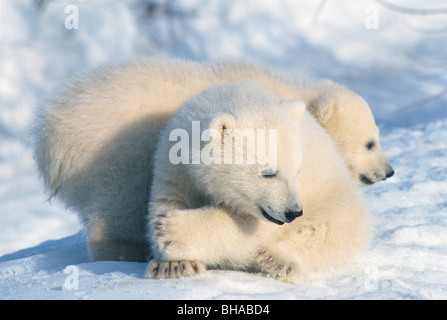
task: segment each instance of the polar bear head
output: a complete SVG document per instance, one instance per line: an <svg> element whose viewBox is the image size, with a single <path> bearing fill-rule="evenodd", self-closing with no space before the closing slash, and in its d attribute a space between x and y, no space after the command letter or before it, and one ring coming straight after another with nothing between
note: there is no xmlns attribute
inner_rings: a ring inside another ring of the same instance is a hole
<svg viewBox="0 0 447 320"><path fill-rule="evenodd" d="M315 97L309 104L309 110L317 119L332 137L337 145L353 177L363 185L370 185L390 177L394 174L394 171L381 147L379 139L379 130L377 127L371 110L367 103L358 95L341 86L330 81L323 80L319 84L321 94Z"/></svg>
<svg viewBox="0 0 447 320"><path fill-rule="evenodd" d="M298 192L298 176L303 156L303 146L300 131L300 123L295 120L303 117L306 105L301 101L283 101L254 86L240 85L216 86L200 94L200 99L192 99L191 103L208 104L207 110L216 109L201 122L200 165L189 165L191 177L197 186L217 203L238 213L247 214L281 225L292 221L302 215L302 206ZM192 151L191 160L199 160L197 154ZM289 117L292 112L294 121ZM280 103L284 108L278 109Z"/></svg>

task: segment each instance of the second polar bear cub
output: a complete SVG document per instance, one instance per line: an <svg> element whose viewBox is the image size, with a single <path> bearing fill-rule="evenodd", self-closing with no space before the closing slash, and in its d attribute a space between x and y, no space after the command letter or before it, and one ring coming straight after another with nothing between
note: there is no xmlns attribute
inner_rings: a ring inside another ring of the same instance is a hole
<svg viewBox="0 0 447 320"><path fill-rule="evenodd" d="M150 221L149 233L150 243L154 243L154 254L163 247L169 247L170 243L162 240L163 234L157 223L159 217L176 210L183 215L191 215L198 211L211 213L221 208L228 210L236 219L246 219L245 229L256 228L256 220L261 219L270 224L280 225L291 222L302 215L302 207L298 191L298 177L303 155L301 133L299 121L305 111L305 104L300 100L284 100L279 102L283 108L279 113L278 99L253 83L239 83L213 87L204 91L186 102L171 118L162 134L156 151L153 184L149 209ZM254 247L250 250L245 242L246 250L255 252L259 243L253 242ZM293 120L289 117L294 114Z"/></svg>

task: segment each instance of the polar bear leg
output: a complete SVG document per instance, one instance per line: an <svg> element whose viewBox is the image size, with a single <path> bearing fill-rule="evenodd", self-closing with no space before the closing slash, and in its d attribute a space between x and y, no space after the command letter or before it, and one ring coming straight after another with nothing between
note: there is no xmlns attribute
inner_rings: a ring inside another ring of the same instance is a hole
<svg viewBox="0 0 447 320"><path fill-rule="evenodd" d="M90 258L94 261L138 261L142 262L147 261L147 257L149 253L149 247L145 237L130 237L124 232L120 232L111 224L109 220L103 218L103 215L97 213L88 217L90 218L82 220L85 226L85 231L87 235L87 245Z"/></svg>
<svg viewBox="0 0 447 320"><path fill-rule="evenodd" d="M162 261L180 261L184 260L199 261L209 265L215 264L227 259L231 260L235 258L240 251L241 243L245 243L245 247L249 249L250 245L253 241L247 240L251 236L256 225L256 218L249 216L243 217L232 215L223 209L214 207L203 207L198 209L168 210L152 215L150 222L151 238L154 248L154 253L156 258Z"/></svg>
<svg viewBox="0 0 447 320"><path fill-rule="evenodd" d="M181 209L162 211L160 213L151 215L149 227L151 235L151 239L155 257L149 262L145 272L145 277L155 279L185 277L200 274L206 271L206 264L212 264L216 256L216 253L220 253L218 258L223 256L223 252L215 250L219 245L219 238L213 236L215 227L213 224L219 220L219 213L213 214L209 212L220 209L211 208L193 209ZM210 219L206 219L209 214Z"/></svg>

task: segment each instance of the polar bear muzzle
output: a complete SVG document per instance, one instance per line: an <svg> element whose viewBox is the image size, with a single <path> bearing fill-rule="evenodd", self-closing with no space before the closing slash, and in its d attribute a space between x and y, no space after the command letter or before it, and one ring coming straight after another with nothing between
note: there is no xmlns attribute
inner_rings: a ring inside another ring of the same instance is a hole
<svg viewBox="0 0 447 320"><path fill-rule="evenodd" d="M285 222L288 223L292 222L293 221L297 218L301 216L302 216L303 212L302 210L296 211L289 211L285 212L284 217L285 215L285 221L283 221L273 218L264 208L260 207L259 208L263 216L269 221L275 223L279 225L283 225Z"/></svg>
<svg viewBox="0 0 447 320"><path fill-rule="evenodd" d="M394 174L394 170L389 163L386 167L385 172L374 172L371 174L360 174L359 176L359 180L365 185L371 185L379 181L382 181L393 176Z"/></svg>

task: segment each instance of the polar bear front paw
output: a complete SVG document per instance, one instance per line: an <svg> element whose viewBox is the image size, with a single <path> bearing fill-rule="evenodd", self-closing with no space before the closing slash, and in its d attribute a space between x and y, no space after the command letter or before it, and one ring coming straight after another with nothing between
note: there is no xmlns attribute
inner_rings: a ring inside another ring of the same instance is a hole
<svg viewBox="0 0 447 320"><path fill-rule="evenodd" d="M278 258L268 250L266 249L259 251L256 260L260 267L261 271L266 273L273 278L285 282L295 283L299 283L301 279L301 273L300 268L298 264L292 262L288 262Z"/></svg>
<svg viewBox="0 0 447 320"><path fill-rule="evenodd" d="M165 211L155 216L152 220L151 226L153 231L152 241L155 247L155 251L158 251L160 260L174 261L189 260L195 260L193 259L189 259L188 254L190 254L190 249L194 246L191 244L192 238L185 233L185 225L184 227L185 214L178 210L173 210L171 211Z"/></svg>
<svg viewBox="0 0 447 320"><path fill-rule="evenodd" d="M200 274L204 273L206 269L205 265L199 262L193 261L163 261L151 260L146 268L144 276L145 278L154 279L166 279L173 278L186 277Z"/></svg>
<svg viewBox="0 0 447 320"><path fill-rule="evenodd" d="M172 244L172 240L169 239L169 236L167 230L166 223L168 220L168 212L164 212L159 214L154 217L152 221L153 236L153 240L157 245L158 250L161 252L168 246Z"/></svg>

